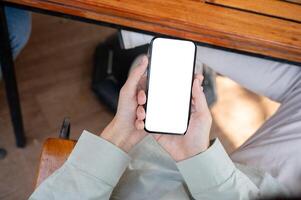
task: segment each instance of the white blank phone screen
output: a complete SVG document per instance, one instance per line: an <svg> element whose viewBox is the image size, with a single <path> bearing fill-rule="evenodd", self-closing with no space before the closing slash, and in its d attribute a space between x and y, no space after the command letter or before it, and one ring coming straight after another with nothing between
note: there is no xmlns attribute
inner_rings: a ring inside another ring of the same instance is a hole
<svg viewBox="0 0 301 200"><path fill-rule="evenodd" d="M195 54L196 49L193 42L181 40L160 38L156 38L153 42L151 51L151 60L149 73L148 91L146 113L145 126L146 130L153 132L157 132L177 134L184 134L186 131L189 118L190 103Z"/></svg>

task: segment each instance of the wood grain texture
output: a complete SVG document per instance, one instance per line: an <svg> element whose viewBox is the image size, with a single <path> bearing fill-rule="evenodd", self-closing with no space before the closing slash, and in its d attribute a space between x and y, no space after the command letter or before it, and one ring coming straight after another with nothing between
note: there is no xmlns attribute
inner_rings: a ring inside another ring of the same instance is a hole
<svg viewBox="0 0 301 200"><path fill-rule="evenodd" d="M283 1L275 0L222 0L206 0L206 3L207 2L219 5L227 6L233 8L241 9L243 10L250 11L262 14L274 16L290 20L292 20L296 21L300 23L301 21L301 6L300 6Z"/></svg>
<svg viewBox="0 0 301 200"><path fill-rule="evenodd" d="M129 27L161 34L183 38L214 45L268 56L297 62L301 63L301 24L299 23L232 9L209 4L193 0L167 0L163 1L159 0L130 0L126 1L112 0L53 0L49 1L35 0L5 0L5 1L72 15Z"/></svg>
<svg viewBox="0 0 301 200"><path fill-rule="evenodd" d="M282 0L285 1L294 3L301 4L301 0Z"/></svg>
<svg viewBox="0 0 301 200"><path fill-rule="evenodd" d="M76 143L75 141L70 140L58 139L50 138L45 141L41 155L40 161L36 183L35 187L37 187L49 176L56 170L62 166L67 159L74 147Z"/></svg>

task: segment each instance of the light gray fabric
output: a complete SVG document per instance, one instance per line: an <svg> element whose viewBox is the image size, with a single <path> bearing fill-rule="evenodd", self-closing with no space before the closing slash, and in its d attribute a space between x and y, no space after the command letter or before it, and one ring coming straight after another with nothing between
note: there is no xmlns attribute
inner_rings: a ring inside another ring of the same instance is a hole
<svg viewBox="0 0 301 200"><path fill-rule="evenodd" d="M301 67L254 57L243 55L202 47L198 47L198 61L206 64L218 72L232 79L253 92L266 96L273 100L281 103L281 105L275 114L263 124L249 140L230 156L234 161L261 169L269 173L282 183L288 187L291 192L297 194L301 192L301 97Z"/></svg>
<svg viewBox="0 0 301 200"><path fill-rule="evenodd" d="M286 186L293 194L301 194L301 96L301 66L293 65L269 60L215 49L199 46L197 47L197 63L202 63L207 65L217 72L230 78L246 88L256 93L267 97L282 104L274 115L263 124L249 140L230 156L234 161L261 169L269 173ZM130 48L149 43L154 36L142 34L126 31L122 31L122 37L128 42L124 42L126 48Z"/></svg>
<svg viewBox="0 0 301 200"><path fill-rule="evenodd" d="M174 199L172 200L203 199L227 199L231 200L236 199L252 199L256 197L265 197L278 194L287 194L287 191L274 179L270 176L260 171L245 167L244 172L240 171L240 166L236 167L226 153L218 139L215 140L208 150L189 159L176 163L168 155L156 142L150 135L140 142L129 154L132 158L131 162L129 156L117 147L99 137L84 131L74 149L68 159L61 168L56 171L39 186L31 196L30 199L70 199L74 200L79 199L99 199L103 200L108 199L137 200L135 199L151 200L155 199L162 200Z"/></svg>

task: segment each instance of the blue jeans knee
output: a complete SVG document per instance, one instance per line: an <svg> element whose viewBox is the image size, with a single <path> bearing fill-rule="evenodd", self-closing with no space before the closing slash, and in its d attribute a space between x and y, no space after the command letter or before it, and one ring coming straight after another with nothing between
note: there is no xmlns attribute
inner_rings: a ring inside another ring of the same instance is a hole
<svg viewBox="0 0 301 200"><path fill-rule="evenodd" d="M30 36L31 30L31 13L27 11L15 8L9 7L5 7L5 13L6 15L9 34L10 41L13 57L16 58L17 56L26 44L27 43Z"/></svg>

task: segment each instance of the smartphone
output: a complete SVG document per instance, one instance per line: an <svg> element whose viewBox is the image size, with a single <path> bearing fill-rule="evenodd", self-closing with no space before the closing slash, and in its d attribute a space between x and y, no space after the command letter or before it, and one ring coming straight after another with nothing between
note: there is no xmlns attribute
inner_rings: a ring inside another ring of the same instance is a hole
<svg viewBox="0 0 301 200"><path fill-rule="evenodd" d="M149 53L149 64L147 78L147 100L145 108L146 112L145 123L144 129L148 132L153 133L184 135L187 130L190 116L191 96L196 53L196 45L191 41L176 39L162 38L156 37L151 42Z"/></svg>

